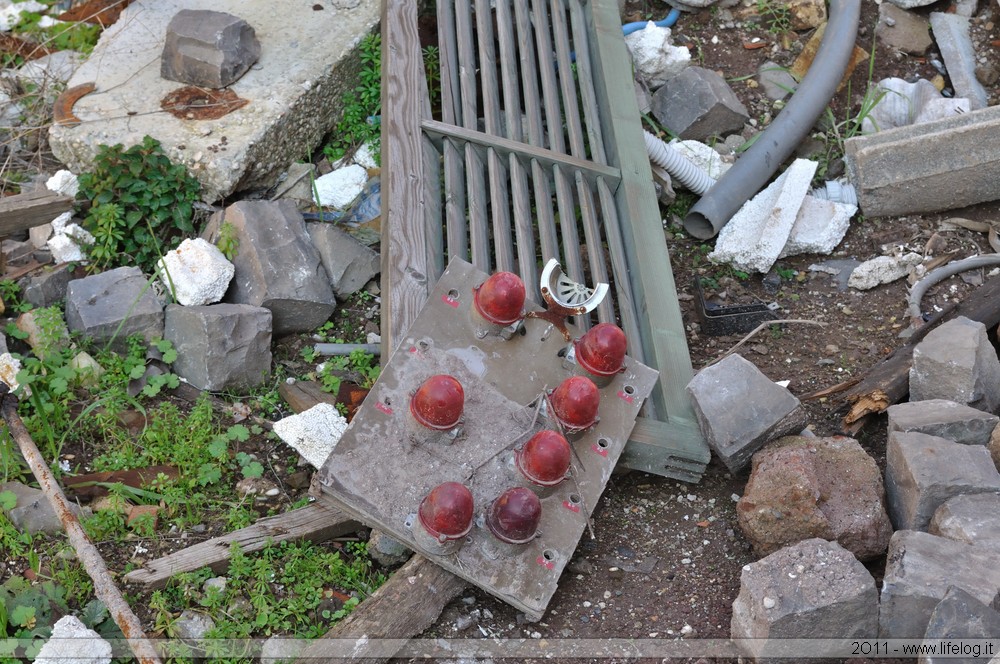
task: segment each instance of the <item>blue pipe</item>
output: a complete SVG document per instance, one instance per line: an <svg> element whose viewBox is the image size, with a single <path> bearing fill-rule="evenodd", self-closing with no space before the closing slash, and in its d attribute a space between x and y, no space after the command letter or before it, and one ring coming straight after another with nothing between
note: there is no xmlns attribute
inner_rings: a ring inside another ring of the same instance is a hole
<svg viewBox="0 0 1000 664"><path fill-rule="evenodd" d="M682 12L677 8L673 8L665 18L655 23L656 26L665 28L673 26L677 22ZM628 23L622 26L624 36L645 28L649 23L640 21Z"/></svg>

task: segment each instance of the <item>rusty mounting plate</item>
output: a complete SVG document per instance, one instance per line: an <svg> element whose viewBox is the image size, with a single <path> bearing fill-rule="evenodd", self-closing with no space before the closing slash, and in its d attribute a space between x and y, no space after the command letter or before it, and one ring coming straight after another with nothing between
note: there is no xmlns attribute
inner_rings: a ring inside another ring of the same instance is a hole
<svg viewBox="0 0 1000 664"><path fill-rule="evenodd" d="M573 375L562 363L566 341L552 323L536 318L525 318L523 331L507 341L496 335L477 339L472 312L473 289L488 276L460 259L453 259L358 412L318 474L324 499L374 528L381 529L433 561L537 619L541 617L624 448L640 408L656 382L658 372L627 357L624 369L600 390L599 423L591 430L570 441L574 451L569 478L541 496L542 512L539 535L511 556L497 556L493 537L480 518L493 500L508 487L523 485L509 461L511 451L538 430L551 426L543 415L533 424L538 396ZM420 502L430 489L446 481L463 482L473 491L477 519L470 534L458 552L437 556L416 542L410 529ZM440 373L452 374L462 382L466 397L461 434L451 443L426 439L409 414L409 397L427 377Z"/></svg>

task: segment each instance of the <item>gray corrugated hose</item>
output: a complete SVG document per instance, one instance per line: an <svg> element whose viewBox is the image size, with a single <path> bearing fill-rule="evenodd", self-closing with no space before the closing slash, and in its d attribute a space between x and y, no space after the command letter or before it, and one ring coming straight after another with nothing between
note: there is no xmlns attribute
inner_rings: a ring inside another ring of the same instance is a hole
<svg viewBox="0 0 1000 664"><path fill-rule="evenodd" d="M698 239L708 239L715 236L747 200L757 193L809 132L833 96L841 80L855 45L860 11L860 0L830 0L830 18L823 38L813 62L798 88L784 109L744 154L691 209L684 220L685 231Z"/></svg>
<svg viewBox="0 0 1000 664"><path fill-rule="evenodd" d="M650 160L662 168L686 188L696 194L700 195L705 193L715 184L715 180L682 154L648 131L644 131L645 144Z"/></svg>

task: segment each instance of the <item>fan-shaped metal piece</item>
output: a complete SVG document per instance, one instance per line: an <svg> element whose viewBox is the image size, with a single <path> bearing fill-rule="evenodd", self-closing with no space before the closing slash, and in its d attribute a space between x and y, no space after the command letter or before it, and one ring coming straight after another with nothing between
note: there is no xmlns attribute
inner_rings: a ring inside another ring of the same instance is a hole
<svg viewBox="0 0 1000 664"><path fill-rule="evenodd" d="M609 288L608 284L598 283L594 288L590 288L571 279L563 273L560 263L553 257L547 263L541 275L540 284L543 293L548 292L554 301L562 307L577 310L578 313L588 313L597 308L607 294Z"/></svg>

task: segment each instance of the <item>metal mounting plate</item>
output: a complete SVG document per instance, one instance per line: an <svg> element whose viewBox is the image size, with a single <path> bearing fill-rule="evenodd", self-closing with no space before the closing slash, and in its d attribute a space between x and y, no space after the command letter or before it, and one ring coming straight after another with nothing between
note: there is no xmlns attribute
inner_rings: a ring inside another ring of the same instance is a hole
<svg viewBox="0 0 1000 664"><path fill-rule="evenodd" d="M522 482L508 462L510 452L537 431L552 425L541 415L532 426L538 396L572 375L563 365L564 339L548 321L525 319L523 332L506 341L495 335L477 339L471 310L473 289L488 276L460 259L454 259L447 269L319 474L324 498L370 526L381 529L438 564L525 612L531 619L539 619L555 591L560 574L569 561L628 438L642 404L656 382L658 372L627 357L624 370L600 391L600 421L592 430L571 441L574 452L569 478L541 498L542 512L539 536L510 557L496 556L492 535L479 518L498 494ZM416 543L409 527L422 499L431 488L445 481L463 482L472 490L478 520L462 548L450 555L434 555ZM409 410L410 396L426 377L440 373L453 374L463 385L466 400L461 433L451 444L427 438L413 422Z"/></svg>

